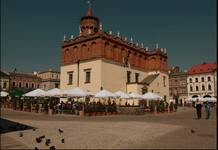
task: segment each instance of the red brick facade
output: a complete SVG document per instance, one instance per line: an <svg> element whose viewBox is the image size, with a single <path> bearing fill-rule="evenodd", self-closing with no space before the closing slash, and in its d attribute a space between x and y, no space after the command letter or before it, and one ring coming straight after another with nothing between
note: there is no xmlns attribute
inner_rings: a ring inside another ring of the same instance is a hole
<svg viewBox="0 0 218 150"><path fill-rule="evenodd" d="M80 36L69 40L65 40L62 45L62 60L61 64L64 65L72 64L78 61L91 60L91 59L102 58L114 61L123 64L123 59L129 54L129 63L130 65L146 71L152 70L156 70L167 71L168 69L167 58L168 60L167 54L160 49L156 49L147 51L143 48L141 48L135 44L124 40L122 37L115 36L107 33L102 30L99 24L99 19L96 17L94 17L91 8L89 8L85 16L81 18L80 23Z"/></svg>

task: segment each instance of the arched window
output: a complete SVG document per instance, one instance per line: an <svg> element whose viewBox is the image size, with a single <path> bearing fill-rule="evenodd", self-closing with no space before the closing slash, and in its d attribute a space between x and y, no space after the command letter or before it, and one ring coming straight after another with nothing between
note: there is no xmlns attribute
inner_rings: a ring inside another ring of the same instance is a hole
<svg viewBox="0 0 218 150"><path fill-rule="evenodd" d="M191 79L190 77L189 82L192 83L192 78Z"/></svg>
<svg viewBox="0 0 218 150"><path fill-rule="evenodd" d="M201 82L204 82L204 77L201 77Z"/></svg>
<svg viewBox="0 0 218 150"><path fill-rule="evenodd" d="M196 91L199 91L199 87L197 85L196 87Z"/></svg>
<svg viewBox="0 0 218 150"><path fill-rule="evenodd" d="M198 82L198 78L195 78L195 82Z"/></svg>
<svg viewBox="0 0 218 150"><path fill-rule="evenodd" d="M202 85L202 91L205 91L205 87L206 86Z"/></svg>
<svg viewBox="0 0 218 150"><path fill-rule="evenodd" d="M209 80L207 81L211 81L211 77L209 75L207 79Z"/></svg>
<svg viewBox="0 0 218 150"><path fill-rule="evenodd" d="M192 93L193 89L192 86L190 86L190 90Z"/></svg>
<svg viewBox="0 0 218 150"><path fill-rule="evenodd" d="M211 90L211 85L209 83L208 88L208 90Z"/></svg>

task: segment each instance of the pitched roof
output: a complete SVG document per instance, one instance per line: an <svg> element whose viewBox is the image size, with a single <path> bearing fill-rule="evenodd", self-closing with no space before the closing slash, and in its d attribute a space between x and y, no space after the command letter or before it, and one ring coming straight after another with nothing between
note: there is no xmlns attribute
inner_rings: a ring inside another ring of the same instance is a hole
<svg viewBox="0 0 218 150"><path fill-rule="evenodd" d="M9 74L5 73L7 72L1 71L0 70L0 74L1 78L9 78Z"/></svg>
<svg viewBox="0 0 218 150"><path fill-rule="evenodd" d="M207 63L197 64L192 66L191 69L188 70L188 74L190 75L195 74L207 73L215 71L217 69L217 65L216 62L214 63Z"/></svg>
<svg viewBox="0 0 218 150"><path fill-rule="evenodd" d="M144 79L141 81L141 83L149 85L151 83L160 75L158 74L152 74L154 75L149 75Z"/></svg>

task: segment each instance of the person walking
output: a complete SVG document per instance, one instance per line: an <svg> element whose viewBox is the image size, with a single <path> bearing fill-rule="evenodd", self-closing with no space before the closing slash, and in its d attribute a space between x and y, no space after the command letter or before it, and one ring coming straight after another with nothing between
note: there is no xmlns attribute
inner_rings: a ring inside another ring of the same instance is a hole
<svg viewBox="0 0 218 150"><path fill-rule="evenodd" d="M210 107L211 107L208 101L206 101L205 105L206 119L209 119L210 117Z"/></svg>
<svg viewBox="0 0 218 150"><path fill-rule="evenodd" d="M195 107L197 112L197 118L200 119L201 119L201 113L202 105L199 100L200 99L197 99Z"/></svg>

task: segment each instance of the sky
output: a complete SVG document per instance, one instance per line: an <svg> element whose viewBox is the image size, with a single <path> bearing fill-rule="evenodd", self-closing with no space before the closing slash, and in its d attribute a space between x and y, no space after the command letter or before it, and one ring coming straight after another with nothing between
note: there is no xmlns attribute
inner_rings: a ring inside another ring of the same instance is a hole
<svg viewBox="0 0 218 150"><path fill-rule="evenodd" d="M187 71L192 65L207 62L217 62L216 56L217 50L216 41L217 35L216 4L216 0L124 0L92 0L92 6L94 15L98 17L103 25L103 29L107 32L112 29L114 35L119 31L121 35L128 38L133 37L133 41L140 43L143 42L146 47L153 48L157 42L160 48L167 48L168 58L168 64L171 66L178 66ZM1 70L11 71L15 68L19 71L25 72L40 71L44 71L50 68L54 70L60 70L61 54L61 43L65 34L68 39L71 35L78 36L79 32L79 22L81 17L85 15L88 5L86 0L1 0Z"/></svg>

